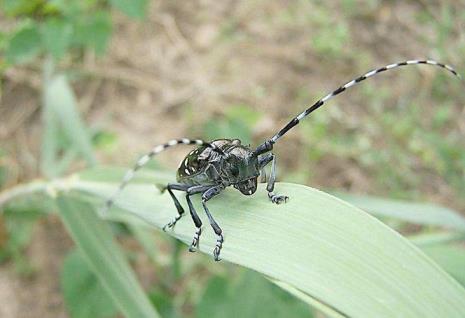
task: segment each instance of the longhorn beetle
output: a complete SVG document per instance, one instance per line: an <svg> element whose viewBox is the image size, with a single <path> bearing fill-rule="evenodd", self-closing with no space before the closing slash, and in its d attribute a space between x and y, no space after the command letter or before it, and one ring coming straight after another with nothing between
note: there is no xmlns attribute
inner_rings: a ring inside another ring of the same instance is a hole
<svg viewBox="0 0 465 318"><path fill-rule="evenodd" d="M228 186L232 186L245 195L252 195L257 190L257 180L263 168L271 163L271 173L267 185L268 196L271 202L278 204L286 202L289 197L274 193L276 174L276 156L271 152L275 143L284 135L312 112L324 105L327 101L359 83L375 75L385 71L408 65L425 64L441 67L460 78L460 76L451 66L431 60L410 60L404 62L396 63L372 70L339 87L316 102L293 119L273 136L261 144L254 150L248 146L242 145L239 139L220 139L209 142L201 140L184 139L171 140L166 143L154 147L150 152L139 159L133 169L126 173L117 191L106 202L103 212L107 212L113 204L115 199L133 177L135 173L157 154L173 146L181 144L188 145L197 145L197 148L190 152L181 162L177 172L177 182L167 184L166 188L173 201L178 213L174 219L163 227L164 231L173 227L184 214L184 209L174 194L173 190L185 192L187 204L196 229L189 251L194 252L198 246L202 228L202 223L191 201L191 195L200 194L203 208L214 231L217 236L217 241L213 252L214 260L218 262L224 239L222 230L211 214L207 206L208 201L219 194Z"/></svg>

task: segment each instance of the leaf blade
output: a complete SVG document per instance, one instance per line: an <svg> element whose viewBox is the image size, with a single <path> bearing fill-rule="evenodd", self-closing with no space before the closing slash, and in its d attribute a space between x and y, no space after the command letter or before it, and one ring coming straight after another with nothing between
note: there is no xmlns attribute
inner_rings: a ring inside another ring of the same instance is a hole
<svg viewBox="0 0 465 318"><path fill-rule="evenodd" d="M64 75L55 75L50 79L45 88L45 100L46 106L60 124L62 130L67 137L74 145L79 152L87 161L90 165L94 165L96 162L95 156L93 152L89 134L88 134L77 110L77 102L72 90L67 79Z"/></svg>
<svg viewBox="0 0 465 318"><path fill-rule="evenodd" d="M433 317L438 315L459 316L465 309L463 299L465 292L463 288L411 243L373 217L346 203L320 191L297 185L280 183L277 187L279 191L293 194L289 203L277 207L266 200L265 189L260 185L257 195L263 194L263 198L252 199L242 196L231 190L226 190L220 197L209 202L209 207L225 234L225 243L222 255L223 259L258 271L275 280L283 281L308 295L312 295L337 311L342 315L388 317L395 315ZM175 213L168 195L159 195L152 185L138 184L128 187L115 204L159 228L169 221ZM102 197L108 197L114 189L114 185L80 180L74 189ZM194 230L191 220L187 217L180 220L172 234L186 243L190 244ZM200 250L211 254L216 238L205 222L202 236ZM199 205L196 200L198 211L206 222ZM113 218L118 219L116 212Z"/></svg>
<svg viewBox="0 0 465 318"><path fill-rule="evenodd" d="M63 299L69 313L72 318L101 317L113 317L118 313L115 305L113 301L106 293L102 285L90 268L78 250L73 249L66 257L63 263L60 275L60 284L63 294Z"/></svg>
<svg viewBox="0 0 465 318"><path fill-rule="evenodd" d="M439 226L458 230L465 231L465 218L455 211L448 208L430 203L413 203L399 200L395 200L363 195L357 195L342 193L334 193L337 197L377 216L396 218L409 222L419 224Z"/></svg>
<svg viewBox="0 0 465 318"><path fill-rule="evenodd" d="M116 8L120 10L128 16L133 18L137 18L140 19L145 17L147 9L148 4L148 0L110 0L110 4Z"/></svg>
<svg viewBox="0 0 465 318"><path fill-rule="evenodd" d="M112 235L107 225L101 220L96 215L90 206L68 196L62 195L56 200L60 209L60 214L68 230L89 264L101 281L106 290L123 314L127 317L158 317L158 315L138 283L133 272L130 268L121 252L112 239Z"/></svg>

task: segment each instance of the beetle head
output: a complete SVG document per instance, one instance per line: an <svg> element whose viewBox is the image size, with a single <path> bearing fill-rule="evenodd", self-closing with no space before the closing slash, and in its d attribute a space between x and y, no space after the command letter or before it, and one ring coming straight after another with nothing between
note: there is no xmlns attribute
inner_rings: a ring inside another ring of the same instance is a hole
<svg viewBox="0 0 465 318"><path fill-rule="evenodd" d="M230 151L226 160L226 170L233 186L246 196L255 193L257 186L257 179L259 175L259 168L258 159L248 147L240 146Z"/></svg>

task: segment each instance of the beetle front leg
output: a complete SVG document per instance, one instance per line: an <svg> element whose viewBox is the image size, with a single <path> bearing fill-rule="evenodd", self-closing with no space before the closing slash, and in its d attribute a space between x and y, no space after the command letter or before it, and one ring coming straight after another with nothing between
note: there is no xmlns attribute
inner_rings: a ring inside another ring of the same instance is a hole
<svg viewBox="0 0 465 318"><path fill-rule="evenodd" d="M276 179L276 158L274 154L270 153L263 156L259 159L259 166L262 167L266 166L270 161L271 163L271 170L267 185L268 196L271 201L276 204L279 204L284 203L288 201L289 197L284 195L280 195L273 193Z"/></svg>
<svg viewBox="0 0 465 318"><path fill-rule="evenodd" d="M223 190L223 186L218 186L209 189L203 193L202 198L202 204L206 214L212 227L214 231L217 236L217 241L213 252L214 260L216 261L220 261L219 257L222 247L224 240L224 238L222 234L222 230L214 219L206 205L206 202L212 198L217 195Z"/></svg>
<svg viewBox="0 0 465 318"><path fill-rule="evenodd" d="M212 187L210 186L193 186L188 189L187 190L186 198L191 216L196 227L196 231L192 242L189 248L190 253L191 252L195 252L197 247L198 247L200 236L202 232L202 222L199 217L192 203L190 196L194 194L201 193Z"/></svg>

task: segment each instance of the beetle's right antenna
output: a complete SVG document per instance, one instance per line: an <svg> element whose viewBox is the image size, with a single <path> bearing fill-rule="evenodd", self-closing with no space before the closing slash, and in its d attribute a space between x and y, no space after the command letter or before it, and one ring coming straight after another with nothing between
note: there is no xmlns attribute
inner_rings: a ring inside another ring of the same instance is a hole
<svg viewBox="0 0 465 318"><path fill-rule="evenodd" d="M376 69L372 70L361 76L345 84L322 98L316 102L310 107L291 120L290 122L271 138L258 146L254 153L255 156L259 155L272 150L273 148L273 144L306 117L311 113L325 104L327 101L345 91L349 88L367 79L385 71L386 71L400 67L410 65L425 64L440 67L450 72L461 79L461 77L453 67L433 60L411 60L392 64Z"/></svg>

